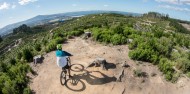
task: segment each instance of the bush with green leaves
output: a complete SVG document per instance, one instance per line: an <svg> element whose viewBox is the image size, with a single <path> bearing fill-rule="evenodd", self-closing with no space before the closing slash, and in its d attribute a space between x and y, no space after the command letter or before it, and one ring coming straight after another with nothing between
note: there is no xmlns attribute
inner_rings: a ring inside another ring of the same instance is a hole
<svg viewBox="0 0 190 94"><path fill-rule="evenodd" d="M126 37L123 36L119 34L114 34L111 38L111 43L115 45L119 45L127 43L127 41Z"/></svg>
<svg viewBox="0 0 190 94"><path fill-rule="evenodd" d="M20 52L18 52L16 56L16 57L19 61L22 57L22 53Z"/></svg>
<svg viewBox="0 0 190 94"><path fill-rule="evenodd" d="M57 49L56 48L57 45L55 41L51 41L47 46L46 48L46 52L49 52Z"/></svg>
<svg viewBox="0 0 190 94"><path fill-rule="evenodd" d="M190 79L190 72L188 72L187 75Z"/></svg>
<svg viewBox="0 0 190 94"><path fill-rule="evenodd" d="M3 40L1 36L0 34L0 44Z"/></svg>
<svg viewBox="0 0 190 94"><path fill-rule="evenodd" d="M190 71L190 61L188 59L184 58L181 58L177 60L176 63L176 68L180 70L184 73L185 73L189 71Z"/></svg>
<svg viewBox="0 0 190 94"><path fill-rule="evenodd" d="M57 44L61 44L66 40L65 37L58 37L50 41L48 45L46 47L46 52L50 52L51 51L56 50L56 48Z"/></svg>
<svg viewBox="0 0 190 94"><path fill-rule="evenodd" d="M175 74L174 72L171 80L172 83L176 83L179 77L180 77L180 73L176 72Z"/></svg>
<svg viewBox="0 0 190 94"><path fill-rule="evenodd" d="M136 33L136 30L130 27L126 26L123 31L123 35L126 37L127 37L131 35Z"/></svg>
<svg viewBox="0 0 190 94"><path fill-rule="evenodd" d="M15 65L17 62L15 58L11 58L9 62L13 65Z"/></svg>
<svg viewBox="0 0 190 94"><path fill-rule="evenodd" d="M122 33L120 32L121 34L116 33L116 31L114 31L107 29L103 28L103 29L96 28L92 28L93 34L93 39L100 42L106 43L109 44L107 43L112 43L113 45L117 45L126 44L127 42L127 38L122 34L124 32L122 30Z"/></svg>
<svg viewBox="0 0 190 94"><path fill-rule="evenodd" d="M0 62L0 72L7 72L9 68L8 63L6 63Z"/></svg>
<svg viewBox="0 0 190 94"><path fill-rule="evenodd" d="M26 76L26 75L31 69L29 65L25 62L20 62L16 63L13 67L12 65L9 69L8 67L6 74L5 72L0 72L0 94L23 94L25 87L27 87L27 83L29 82L29 78L27 77Z"/></svg>
<svg viewBox="0 0 190 94"><path fill-rule="evenodd" d="M167 74L169 74L173 72L174 72L174 70L172 66L173 66L171 61L166 58L161 58L158 66L161 71L165 74L169 73Z"/></svg>
<svg viewBox="0 0 190 94"><path fill-rule="evenodd" d="M165 75L166 80L171 81L173 79L174 82L176 78L177 79L174 75L174 71L175 72L173 68L172 62L166 58L161 58L158 66L159 68Z"/></svg>
<svg viewBox="0 0 190 94"><path fill-rule="evenodd" d="M63 37L58 37L54 39L51 41L55 41L56 44L62 44L66 39Z"/></svg>
<svg viewBox="0 0 190 94"><path fill-rule="evenodd" d="M172 51L171 54L171 60L174 60L175 61L181 57L181 54L177 51Z"/></svg>
<svg viewBox="0 0 190 94"><path fill-rule="evenodd" d="M32 94L32 91L29 87L25 87L27 88L24 88L23 94Z"/></svg>
<svg viewBox="0 0 190 94"><path fill-rule="evenodd" d="M149 49L144 49L138 48L129 52L129 57L135 60L148 61L152 61L150 60L156 61L153 59L151 59L157 57L155 54L154 56L155 52L153 50Z"/></svg>
<svg viewBox="0 0 190 94"><path fill-rule="evenodd" d="M85 32L83 30L80 30L76 31L70 31L70 33L69 31L70 35L75 36L79 36L83 34Z"/></svg>
<svg viewBox="0 0 190 94"><path fill-rule="evenodd" d="M23 59L27 61L27 62L31 62L33 60L33 56L31 50L27 48L26 48L22 50L22 53Z"/></svg>
<svg viewBox="0 0 190 94"><path fill-rule="evenodd" d="M113 30L115 34L123 34L124 29L123 28L121 25L119 25L115 27L114 26Z"/></svg>
<svg viewBox="0 0 190 94"><path fill-rule="evenodd" d="M41 51L41 46L38 42L34 47L36 51Z"/></svg>

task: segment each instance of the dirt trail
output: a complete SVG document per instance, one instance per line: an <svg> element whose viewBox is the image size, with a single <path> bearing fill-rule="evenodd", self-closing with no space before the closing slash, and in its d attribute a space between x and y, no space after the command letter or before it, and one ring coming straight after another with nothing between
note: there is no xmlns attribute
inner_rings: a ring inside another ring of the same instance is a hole
<svg viewBox="0 0 190 94"><path fill-rule="evenodd" d="M83 65L85 67L97 57L101 57L105 58L110 65L113 65L107 71L102 69L98 67L93 67L86 70L90 72L88 74L84 71L77 72L72 70L71 73L74 77L79 79L78 85L71 85L69 79L66 86L61 86L59 78L61 69L56 65L56 61L55 52L51 52L45 55L45 58L42 64L38 64L37 66L32 68L37 72L37 75L32 77L32 81L30 84L31 89L37 94L190 94L190 84L188 80L182 77L178 82L179 83L174 84L167 82L164 79L161 75L163 75L159 71L156 66L148 63L138 64L128 58L128 48L126 45L118 46L104 46L89 40L83 40L80 38L69 39L69 41L63 45L63 50L64 50L72 54L71 60L73 65L71 69L75 69L77 67L81 67L79 64ZM124 69L124 77L122 78L122 82L116 82L115 75L119 74L122 69L121 64L119 64L124 62L128 62L126 63L130 65L130 67ZM143 78L133 77L133 69L140 69L143 71L148 73L148 77ZM154 78L150 76L153 72L157 74Z"/></svg>

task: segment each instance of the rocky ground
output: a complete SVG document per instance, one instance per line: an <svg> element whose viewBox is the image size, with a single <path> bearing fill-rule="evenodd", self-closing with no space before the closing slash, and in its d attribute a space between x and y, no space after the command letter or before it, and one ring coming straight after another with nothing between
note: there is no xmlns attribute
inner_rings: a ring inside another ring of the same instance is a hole
<svg viewBox="0 0 190 94"><path fill-rule="evenodd" d="M36 75L31 76L31 81L30 86L34 93L39 94L190 94L190 82L187 78L183 77L180 78L177 83L174 84L166 81L163 76L161 72L159 71L157 67L149 63L139 62L138 63L130 59L128 55L129 50L127 45L117 46L113 46L107 45L107 46L94 42L90 40L84 40L80 38L69 39L68 42L63 44L63 50L67 51L73 55L71 58L72 67L71 75L72 73L73 78L68 80L65 86L60 84L60 78L61 69L56 65L56 61L55 52L51 52L45 55L43 63L39 64L34 67L33 65L33 70L36 71ZM105 58L108 63L108 70L103 70L99 67L95 67L85 68L91 62L98 57ZM146 74L142 77L138 77L134 76L134 70L140 70ZM78 79L75 85L71 84L72 79ZM130 65L126 67L122 67L124 63ZM121 81L117 81L120 75Z"/></svg>

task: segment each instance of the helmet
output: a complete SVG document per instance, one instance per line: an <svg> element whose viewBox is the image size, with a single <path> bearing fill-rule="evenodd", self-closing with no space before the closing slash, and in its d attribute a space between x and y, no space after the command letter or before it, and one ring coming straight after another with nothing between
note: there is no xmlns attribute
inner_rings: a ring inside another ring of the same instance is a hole
<svg viewBox="0 0 190 94"><path fill-rule="evenodd" d="M62 50L62 45L60 44L58 44L57 47L58 50Z"/></svg>

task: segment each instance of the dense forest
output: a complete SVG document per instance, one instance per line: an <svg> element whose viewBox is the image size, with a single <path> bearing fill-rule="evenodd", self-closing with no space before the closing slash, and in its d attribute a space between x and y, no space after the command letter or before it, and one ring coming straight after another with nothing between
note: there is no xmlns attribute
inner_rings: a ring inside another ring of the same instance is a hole
<svg viewBox="0 0 190 94"><path fill-rule="evenodd" d="M92 32L92 38L93 40L106 45L128 45L130 50L129 57L134 60L148 62L157 65L164 75L167 81L176 82L180 75L184 74L190 78L190 55L189 53L190 41L189 31L180 24L178 20L173 19L169 18L169 15L165 15L153 12L151 12L139 17L135 17L117 14L100 14L90 15L82 17L72 19L59 24L59 25L56 29L55 26L42 26L30 27L23 25L13 30L13 34L8 36L1 42L1 48L6 46L15 40L22 38L23 41L20 45L1 55L0 68L0 93L9 94L29 94L32 92L28 86L29 78L25 75L29 72L33 72L27 62L31 62L34 55L43 54L55 50L57 44L64 43L66 40L75 36L80 36L86 32Z"/></svg>

